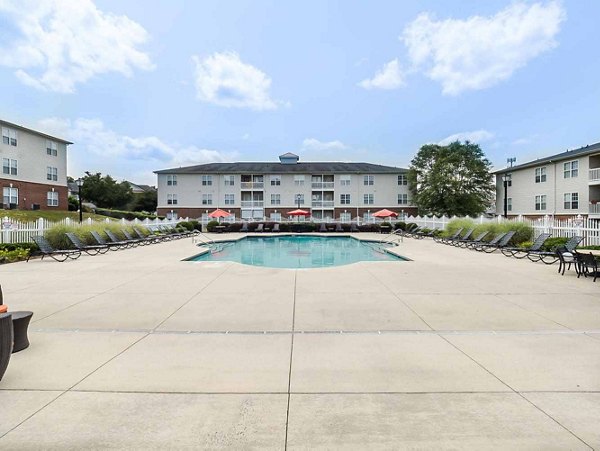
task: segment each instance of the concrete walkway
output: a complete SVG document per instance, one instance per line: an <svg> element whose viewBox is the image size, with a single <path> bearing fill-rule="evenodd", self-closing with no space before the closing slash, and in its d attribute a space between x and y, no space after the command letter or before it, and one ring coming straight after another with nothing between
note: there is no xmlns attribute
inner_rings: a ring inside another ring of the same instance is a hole
<svg viewBox="0 0 600 451"><path fill-rule="evenodd" d="M0 266L0 282L10 309L36 312L30 328L31 348L13 355L7 372L0 384L0 449L201 449L220 448L243 449L600 449L600 283L555 274L557 267L447 247L428 240L405 240L399 249L411 262L368 262L328 269L288 270L252 267L233 263L183 262L198 249L187 239L61 263L46 260Z"/></svg>

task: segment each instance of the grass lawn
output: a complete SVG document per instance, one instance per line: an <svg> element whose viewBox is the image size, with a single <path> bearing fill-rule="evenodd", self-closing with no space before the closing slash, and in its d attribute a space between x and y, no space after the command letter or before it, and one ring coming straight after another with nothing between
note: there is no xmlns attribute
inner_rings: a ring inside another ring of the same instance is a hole
<svg viewBox="0 0 600 451"><path fill-rule="evenodd" d="M52 221L59 221L67 217L68 217L78 222L79 217L79 212L67 211L29 210L0 210L0 218L8 217L14 220L21 221L33 221L42 218ZM94 220L103 220L107 218L107 216L95 214L84 213L82 218L86 219L91 217Z"/></svg>

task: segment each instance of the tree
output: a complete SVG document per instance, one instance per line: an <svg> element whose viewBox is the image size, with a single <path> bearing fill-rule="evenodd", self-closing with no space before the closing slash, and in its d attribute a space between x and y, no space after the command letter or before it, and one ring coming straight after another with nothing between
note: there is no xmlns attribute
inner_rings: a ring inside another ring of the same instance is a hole
<svg viewBox="0 0 600 451"><path fill-rule="evenodd" d="M135 195L132 204L132 211L138 211L155 212L157 208L157 190L151 189L141 194Z"/></svg>
<svg viewBox="0 0 600 451"><path fill-rule="evenodd" d="M492 164L485 156L479 145L467 141L463 143L456 141L446 146L434 144L423 145L412 161L408 176L409 183L413 196L413 200L420 210L428 214L443 215L472 216L481 214L491 205L495 191L492 175L490 171Z"/></svg>
<svg viewBox="0 0 600 451"><path fill-rule="evenodd" d="M126 181L118 183L109 175L102 177L102 173L88 174L83 179L83 184L81 190L82 198L93 203L99 207L117 209L123 208L133 199L133 194L130 186Z"/></svg>

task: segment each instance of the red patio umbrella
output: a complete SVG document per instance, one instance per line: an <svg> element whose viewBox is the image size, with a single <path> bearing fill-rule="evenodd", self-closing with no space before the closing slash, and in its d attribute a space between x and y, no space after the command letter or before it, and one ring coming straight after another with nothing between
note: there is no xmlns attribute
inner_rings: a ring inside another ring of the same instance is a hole
<svg viewBox="0 0 600 451"><path fill-rule="evenodd" d="M219 208L215 210L208 215L211 218L219 218L228 217L232 215L232 214L226 211Z"/></svg>
<svg viewBox="0 0 600 451"><path fill-rule="evenodd" d="M286 213L290 216L310 216L310 212L305 210L299 209L297 209Z"/></svg>
<svg viewBox="0 0 600 451"><path fill-rule="evenodd" d="M387 209L382 209L372 214L373 217L381 218L398 217L398 213L392 211Z"/></svg>

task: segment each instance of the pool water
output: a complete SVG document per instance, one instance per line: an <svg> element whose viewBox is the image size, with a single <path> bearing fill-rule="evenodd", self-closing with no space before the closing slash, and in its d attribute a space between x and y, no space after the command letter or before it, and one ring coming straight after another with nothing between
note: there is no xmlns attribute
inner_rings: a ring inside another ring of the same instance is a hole
<svg viewBox="0 0 600 451"><path fill-rule="evenodd" d="M221 243L211 245L211 252L190 258L193 261L231 261L249 265L279 268L314 268L346 265L361 261L403 261L404 259L384 250L392 245L370 241L363 241L349 237L295 236L259 237L247 237L240 240Z"/></svg>

